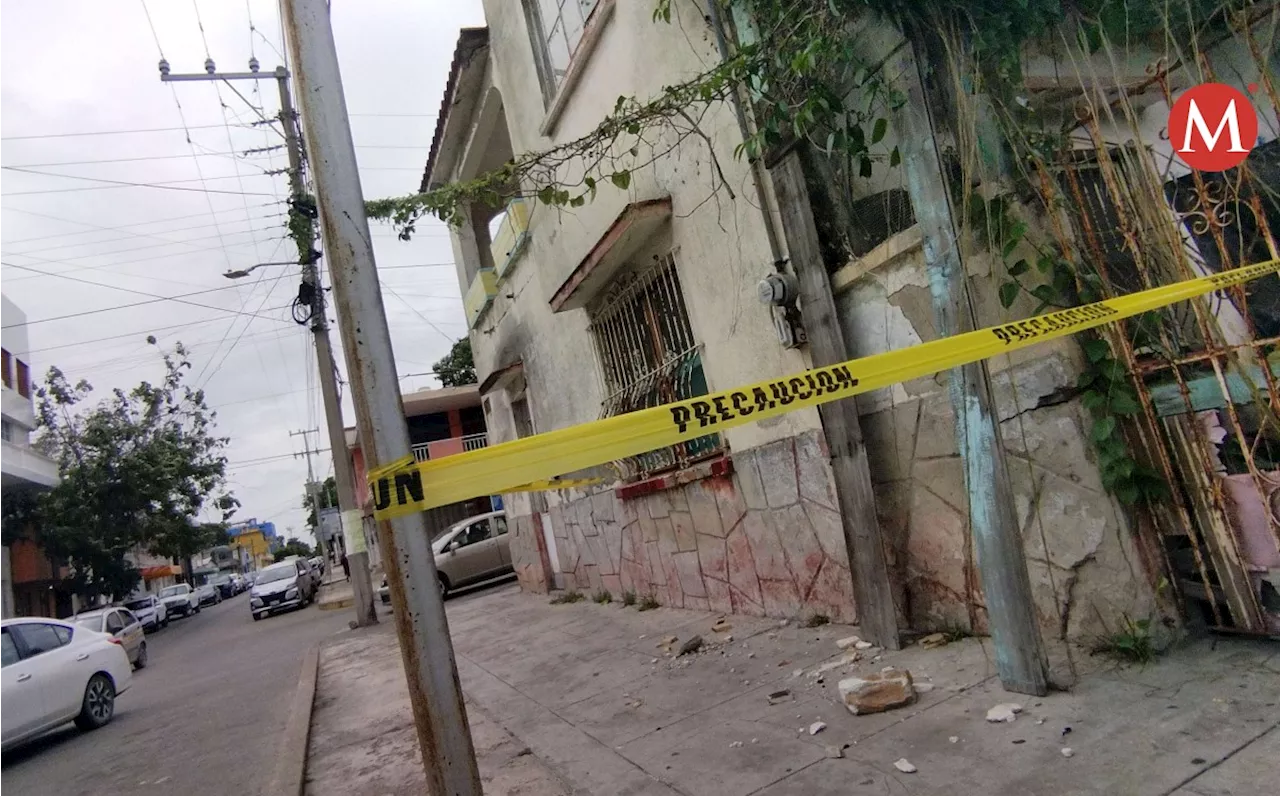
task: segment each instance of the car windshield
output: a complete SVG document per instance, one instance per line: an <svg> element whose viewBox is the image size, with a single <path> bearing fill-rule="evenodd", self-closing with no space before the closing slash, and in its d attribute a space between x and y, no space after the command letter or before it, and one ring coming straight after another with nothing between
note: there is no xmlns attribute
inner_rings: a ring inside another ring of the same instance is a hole
<svg viewBox="0 0 1280 796"><path fill-rule="evenodd" d="M186 595L187 589L185 585L177 585L164 588L160 593L160 597L177 596Z"/></svg>
<svg viewBox="0 0 1280 796"><path fill-rule="evenodd" d="M218 584L230 582L231 579L229 575L223 574L219 574L211 577L209 582L213 584Z"/></svg>
<svg viewBox="0 0 1280 796"><path fill-rule="evenodd" d="M256 579L256 583L266 583L285 580L292 578L297 574L296 568L292 567L282 567L280 568L271 568L261 571Z"/></svg>
<svg viewBox="0 0 1280 796"><path fill-rule="evenodd" d="M77 625L91 630L100 631L102 630L103 617L102 613L97 615L89 615L76 617L74 620Z"/></svg>
<svg viewBox="0 0 1280 796"><path fill-rule="evenodd" d="M152 599L148 597L134 600L124 603L125 607L131 610L141 610L149 608L152 606Z"/></svg>

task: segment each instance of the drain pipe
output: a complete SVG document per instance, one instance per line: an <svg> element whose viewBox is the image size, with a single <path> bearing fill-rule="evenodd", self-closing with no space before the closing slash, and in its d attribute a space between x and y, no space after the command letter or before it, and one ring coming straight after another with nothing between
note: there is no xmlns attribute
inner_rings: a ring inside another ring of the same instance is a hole
<svg viewBox="0 0 1280 796"><path fill-rule="evenodd" d="M774 267L780 272L784 271L785 259L777 226L778 221L776 200L762 158L757 156L750 159L752 180L762 212L766 234ZM722 61L727 61L731 54L719 8L718 0L707 0L708 15ZM736 87L732 102L740 132L744 141L752 135L752 128L744 107L743 88Z"/></svg>

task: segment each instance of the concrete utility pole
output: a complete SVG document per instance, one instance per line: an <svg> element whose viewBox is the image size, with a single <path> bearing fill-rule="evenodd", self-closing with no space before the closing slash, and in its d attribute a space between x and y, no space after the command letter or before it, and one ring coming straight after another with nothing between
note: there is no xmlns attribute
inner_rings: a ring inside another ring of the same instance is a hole
<svg viewBox="0 0 1280 796"><path fill-rule="evenodd" d="M299 253L303 263L303 283L311 286L312 305L311 326L316 353L320 384L344 534L344 549L349 568L357 626L370 626L378 623L364 531L362 510L345 439L345 428L337 386L336 373L325 310L324 293L317 270L315 253L308 251ZM290 166L290 184L295 203L306 201L307 194L302 174L302 146L298 131L298 119L289 90L287 72L281 67L276 69L281 105L281 116ZM314 502L318 521L318 502Z"/></svg>
<svg viewBox="0 0 1280 796"><path fill-rule="evenodd" d="M381 294L334 40L326 0L281 0L283 24L294 61L306 141L315 180L331 278L363 450L370 469L412 455L387 322ZM396 622L429 793L435 796L482 796L482 789L424 513L417 513L380 524Z"/></svg>
<svg viewBox="0 0 1280 796"><path fill-rule="evenodd" d="M365 626L377 623L361 508L345 441L345 430L337 388L335 367L325 314L323 290L317 275L316 262L319 255L310 246L299 243L299 261L303 268L303 283L311 287L311 329L316 350L321 389L334 464L336 482L352 584L357 626ZM305 212L309 204L303 176L303 159L297 119L288 85L289 71L280 65L272 73L260 73L257 58L250 59L248 73L218 73L213 59L205 60L205 73L171 74L168 61L160 60L161 82L219 81L258 80L275 79L278 85L281 105L280 117L290 166L289 173L293 212ZM232 279L246 276L257 267L275 263L262 263L245 270L228 272L225 276ZM314 483L308 458L310 491ZM319 507L313 492L313 505Z"/></svg>
<svg viewBox="0 0 1280 796"><path fill-rule="evenodd" d="M312 454L317 452L310 447L308 434L319 434L318 429L305 429L290 432L291 437L302 436L304 448L302 452L293 454L297 458L305 456L308 469L308 476L306 484L306 492L310 499L316 521L312 526L313 533L317 541L317 545L322 556L328 555L320 533L319 516L321 488L315 479L312 464Z"/></svg>

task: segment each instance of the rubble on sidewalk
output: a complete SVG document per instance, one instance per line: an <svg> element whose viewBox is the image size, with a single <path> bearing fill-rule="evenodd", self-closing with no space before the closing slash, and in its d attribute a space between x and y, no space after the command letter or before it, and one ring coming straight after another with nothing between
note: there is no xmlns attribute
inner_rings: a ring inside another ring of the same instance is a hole
<svg viewBox="0 0 1280 796"><path fill-rule="evenodd" d="M911 675L909 671L888 666L884 671L863 676L851 677L840 681L838 687L843 703L855 716L882 712L909 704L915 700L915 692Z"/></svg>
<svg viewBox="0 0 1280 796"><path fill-rule="evenodd" d="M931 649L944 646L948 643L947 637L942 633L932 633L919 639L917 643L922 647L926 649Z"/></svg>
<svg viewBox="0 0 1280 796"><path fill-rule="evenodd" d="M917 767L905 758L900 758L892 764L899 771L903 773L914 773L918 771Z"/></svg>
<svg viewBox="0 0 1280 796"><path fill-rule="evenodd" d="M1021 713L1023 709L1023 705L1016 703L1001 703L991 708L986 715L986 721L994 723L1011 723L1015 721L1017 714Z"/></svg>

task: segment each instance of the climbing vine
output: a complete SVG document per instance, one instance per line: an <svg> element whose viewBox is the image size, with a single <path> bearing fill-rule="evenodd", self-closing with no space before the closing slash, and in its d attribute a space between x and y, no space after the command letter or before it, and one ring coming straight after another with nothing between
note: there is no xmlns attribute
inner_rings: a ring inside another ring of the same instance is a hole
<svg viewBox="0 0 1280 796"><path fill-rule="evenodd" d="M750 108L751 125L733 157L757 159L794 140L806 140L832 164L832 178L845 185L901 163L897 148L876 157L871 150L884 140L892 114L905 100L882 76L883 61L870 61L864 54L875 50L858 39L857 21L870 16L888 20L913 41L951 40L963 56L963 94L989 96L1017 173L1030 162L1052 162L1072 145L1065 133L1079 121L1067 118L1058 129L1038 118L1026 99L1022 73L1024 52L1031 43L1051 52L1072 46L1085 54L1139 42L1181 58L1202 39L1230 28L1241 12L1260 5L1250 0L734 0L712 0L737 29L734 51L713 66L646 99L623 96L591 132L548 149L521 154L498 169L469 180L436 186L425 192L368 202L369 216L393 223L407 241L424 215L460 225L472 205L500 208L510 197L523 196L553 207L581 207L604 188L629 189L637 172L689 142L703 141L719 180L716 189L733 193L702 121L717 106L736 99ZM1103 278L1059 241L1038 241L1016 211L1029 186L1025 183L982 196L965 186L956 206L963 208L967 225L1003 266L996 295L1007 311L1025 294L1036 301L1035 313L1099 299L1109 292ZM1141 411L1132 378L1101 336L1081 335L1086 364L1078 385L1093 422L1089 433L1108 489L1126 504L1161 499L1168 491L1158 474L1131 455L1120 421ZM653 23L671 24L688 0L654 0ZM964 174L964 182L977 183L976 175Z"/></svg>

